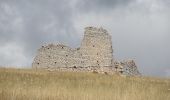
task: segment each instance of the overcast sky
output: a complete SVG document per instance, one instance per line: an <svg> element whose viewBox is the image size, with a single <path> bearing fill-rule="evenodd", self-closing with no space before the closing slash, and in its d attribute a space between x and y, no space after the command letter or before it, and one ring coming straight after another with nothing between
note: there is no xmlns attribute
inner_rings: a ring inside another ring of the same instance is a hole
<svg viewBox="0 0 170 100"><path fill-rule="evenodd" d="M114 51L114 55L115 59L122 60L131 58L135 60L141 73L145 75L163 77L170 77L170 0L0 0L0 66L11 66L21 68L24 66L30 67L38 48L45 44L52 43L63 43L71 47L79 47L81 41L83 37L84 27L89 26L94 26L98 27L102 26L103 28L107 29L112 36L112 39Z"/></svg>

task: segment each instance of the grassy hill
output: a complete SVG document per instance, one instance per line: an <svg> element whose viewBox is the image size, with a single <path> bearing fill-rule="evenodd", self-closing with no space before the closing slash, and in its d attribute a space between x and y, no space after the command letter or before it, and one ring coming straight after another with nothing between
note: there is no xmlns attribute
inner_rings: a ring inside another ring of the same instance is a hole
<svg viewBox="0 0 170 100"><path fill-rule="evenodd" d="M122 77L115 75L106 75L91 73L85 73L63 72L56 72L40 71L36 71L27 69L9 69L1 68L0 71L0 100L170 100L170 80L166 79L147 78L141 77L142 78L136 77Z"/></svg>

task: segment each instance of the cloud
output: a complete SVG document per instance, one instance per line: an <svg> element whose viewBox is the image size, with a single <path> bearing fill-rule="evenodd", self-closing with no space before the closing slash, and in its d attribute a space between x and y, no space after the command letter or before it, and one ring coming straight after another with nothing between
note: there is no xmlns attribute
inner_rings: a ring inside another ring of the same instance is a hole
<svg viewBox="0 0 170 100"><path fill-rule="evenodd" d="M0 43L1 47L0 54L1 58L0 59L0 65L9 66L30 66L38 48L42 45L50 43L63 43L72 47L78 47L80 44L83 35L84 27L89 26L95 26L99 27L102 26L108 30L112 35L113 44L114 50L114 57L121 60L127 58L131 58L135 59L140 70L144 75L159 76L166 76L165 69L169 69L170 49L168 46L170 41L170 18L170 4L169 0L90 0L34 0L0 0ZM11 57L9 56L13 53L15 54Z"/></svg>
<svg viewBox="0 0 170 100"><path fill-rule="evenodd" d="M170 76L170 68L166 70L165 69L166 77L169 78Z"/></svg>
<svg viewBox="0 0 170 100"><path fill-rule="evenodd" d="M1 59L1 63L2 65L12 67L10 66L17 67L23 67L23 65L31 63L31 61L27 61L27 58L23 55L24 51L23 48L19 47L18 44L14 43L8 43L7 45L1 46L0 53Z"/></svg>
<svg viewBox="0 0 170 100"><path fill-rule="evenodd" d="M39 1L39 0L36 1L32 0L28 1L22 0L17 1L15 0L3 0L5 1L0 1L0 9L1 13L0 18L0 44L3 45L8 45L12 43L12 42L16 42L17 46L22 47L20 48L24 49L23 54L25 56L29 59L27 60L32 60L34 55L35 55L37 49L42 45L46 43L55 42L62 42L68 44L72 41L74 34L73 36L74 29L72 23L72 9L70 4L65 0L60 1L54 0L48 0L50 1L43 0ZM74 45L75 43L70 43ZM20 58L17 57L19 61Z"/></svg>
<svg viewBox="0 0 170 100"><path fill-rule="evenodd" d="M170 7L164 2L160 0L136 0L133 2L127 3L125 7L118 6L110 8L111 7L105 8L99 12L95 11L97 10L92 9L88 13L88 10L83 12L76 17L74 22L76 27L82 27L90 25L98 26L102 26L109 30L109 31L112 35L113 44L114 50L114 54L116 59L126 59L131 58L136 60L137 64L138 65L141 72L146 75L165 76L164 70L168 68L170 64L168 60L169 59L170 59L169 47L167 46L170 41L170 36L169 32L170 32L169 26L170 20L169 10Z"/></svg>
<svg viewBox="0 0 170 100"><path fill-rule="evenodd" d="M79 9L84 12L95 12L97 13L106 11L111 10L113 10L113 8L120 7L125 7L132 2L136 0L81 0L79 1L78 1L77 5L78 9Z"/></svg>

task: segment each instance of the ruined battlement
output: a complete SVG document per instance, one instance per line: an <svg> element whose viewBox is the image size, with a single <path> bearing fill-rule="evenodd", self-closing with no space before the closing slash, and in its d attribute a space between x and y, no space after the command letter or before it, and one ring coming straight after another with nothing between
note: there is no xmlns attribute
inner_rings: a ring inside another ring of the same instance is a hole
<svg viewBox="0 0 170 100"><path fill-rule="evenodd" d="M106 31L108 30L106 30L101 27L100 28L94 27L86 27L85 30L85 34L83 35L87 35L98 36L108 36L110 34Z"/></svg>
<svg viewBox="0 0 170 100"><path fill-rule="evenodd" d="M68 50L72 50L73 49L65 45L61 44L47 44L49 45L42 46L39 50L51 49L55 48L56 49Z"/></svg>
<svg viewBox="0 0 170 100"><path fill-rule="evenodd" d="M134 61L130 60L122 62L116 61L114 60L113 53L112 42L110 34L106 30L101 27L102 28L90 27L86 27L84 32L84 36L82 41L80 47L76 48L72 48L68 46L61 44L49 44L45 46L43 46L39 49L37 54L32 64L32 67L36 69L58 70L69 71L85 71L91 72L96 71L100 73L108 73L110 74L117 73L129 75L135 75L139 74L139 73L136 66Z"/></svg>

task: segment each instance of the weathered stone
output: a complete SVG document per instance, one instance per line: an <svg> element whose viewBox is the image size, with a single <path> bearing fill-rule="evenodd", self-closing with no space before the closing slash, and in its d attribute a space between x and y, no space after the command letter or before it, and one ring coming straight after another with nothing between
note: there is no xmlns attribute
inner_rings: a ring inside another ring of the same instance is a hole
<svg viewBox="0 0 170 100"><path fill-rule="evenodd" d="M42 46L38 51L38 53L35 58L33 62L32 67L38 69L46 69L50 71L57 70L62 71L87 72L93 72L102 73L113 74L116 72L123 74L131 75L135 75L139 74L136 66L134 62L135 61L131 61L119 62L114 60L113 57L113 53L111 37L108 32L104 29L102 28L90 27L86 27L85 30L83 39L80 47L74 49L69 47L62 44L50 44L46 46Z"/></svg>
<svg viewBox="0 0 170 100"><path fill-rule="evenodd" d="M114 65L116 72L120 73L121 74L133 76L140 76L141 75L137 68L136 64L135 64L134 60L124 60L126 61L118 62L120 61L116 61L115 60Z"/></svg>

